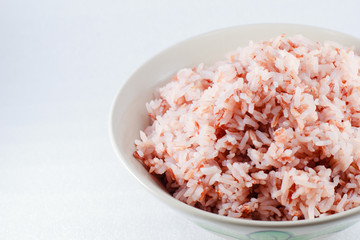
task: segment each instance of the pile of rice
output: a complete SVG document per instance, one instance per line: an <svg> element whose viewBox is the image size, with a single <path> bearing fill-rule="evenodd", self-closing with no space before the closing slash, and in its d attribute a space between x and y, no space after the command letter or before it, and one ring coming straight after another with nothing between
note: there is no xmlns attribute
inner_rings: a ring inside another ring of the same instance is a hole
<svg viewBox="0 0 360 240"><path fill-rule="evenodd" d="M274 39L257 43L252 42L247 46L227 55L226 60L218 62L211 66L201 64L197 67L181 69L168 84L158 90L154 99L145 105L153 123L140 133L140 140L135 140L136 150L133 155L145 164L151 173L157 175L171 194L177 199L200 209L226 216L259 220L288 220L311 219L344 211L360 205L360 57L351 49L332 42L314 42L301 36L287 37L283 35Z"/></svg>

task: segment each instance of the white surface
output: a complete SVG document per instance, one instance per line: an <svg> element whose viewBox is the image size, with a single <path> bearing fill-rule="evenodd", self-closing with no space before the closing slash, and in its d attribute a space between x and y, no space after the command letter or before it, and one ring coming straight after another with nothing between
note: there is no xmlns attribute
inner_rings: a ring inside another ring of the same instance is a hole
<svg viewBox="0 0 360 240"><path fill-rule="evenodd" d="M0 0L0 239L222 239L192 224L155 199L130 176L116 158L110 145L108 135L108 115L113 97L128 76L147 59L168 46L195 35L219 28L242 24L269 22L297 23L326 27L360 37L360 2L356 1L307 1L211 1L207 0L159 1L72 0L38 1ZM328 239L359 239L360 231L357 225Z"/></svg>

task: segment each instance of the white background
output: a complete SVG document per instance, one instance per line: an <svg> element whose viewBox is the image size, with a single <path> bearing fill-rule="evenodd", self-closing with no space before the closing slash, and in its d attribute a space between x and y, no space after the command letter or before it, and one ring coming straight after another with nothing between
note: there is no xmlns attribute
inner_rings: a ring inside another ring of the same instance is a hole
<svg viewBox="0 0 360 240"><path fill-rule="evenodd" d="M174 212L147 192L125 170L115 156L110 144L108 134L108 116L112 101L118 90L130 74L145 61L158 52L189 37L220 28L243 24L272 22L305 24L325 27L360 37L360 1L238 1L185 0L179 1L141 0L129 1L101 0L42 0L38 1L0 0L0 239L211 239L221 239L199 228ZM359 224L328 239L360 239Z"/></svg>

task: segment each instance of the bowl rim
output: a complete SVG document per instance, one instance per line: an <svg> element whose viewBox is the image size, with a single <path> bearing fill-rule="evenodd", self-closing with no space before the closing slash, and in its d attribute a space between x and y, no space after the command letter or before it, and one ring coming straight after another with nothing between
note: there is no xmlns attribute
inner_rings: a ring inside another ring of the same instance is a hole
<svg viewBox="0 0 360 240"><path fill-rule="evenodd" d="M317 225L347 218L360 213L360 206L338 213L331 215L313 219L290 221L267 221L236 218L224 216L209 212L193 207L178 200L165 191L151 188L148 184L137 176L129 166L116 142L114 127L115 126L114 115L118 100L124 91L126 91L126 87L138 72L147 65L151 63L154 59L160 57L168 51L178 47L197 38L205 37L207 35L218 34L224 31L233 31L249 27L271 27L275 26L280 27L293 27L304 28L326 32L354 39L360 43L360 39L351 35L326 28L316 26L299 24L285 23L254 23L256 24L237 25L210 31L187 38L172 45L159 52L147 60L136 69L123 83L112 102L109 118L109 128L108 128L111 144L117 156L130 174L146 189L164 203L177 211L184 212L194 217L219 222L227 223L244 226L255 227L264 227L279 228L298 227L312 225ZM133 161L137 161L134 157Z"/></svg>

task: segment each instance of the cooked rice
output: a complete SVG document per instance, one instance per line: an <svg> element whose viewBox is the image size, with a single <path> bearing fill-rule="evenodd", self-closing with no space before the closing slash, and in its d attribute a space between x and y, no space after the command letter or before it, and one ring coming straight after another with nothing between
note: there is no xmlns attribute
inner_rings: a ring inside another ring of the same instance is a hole
<svg viewBox="0 0 360 240"><path fill-rule="evenodd" d="M283 35L272 40L254 43L227 55L227 59L208 66L202 64L192 69L186 68L179 71L168 84L158 90L155 99L145 104L152 122L145 130L140 132L140 140L135 140L136 150L133 155L145 164L151 173L159 176L170 193L177 199L200 209L226 216L259 220L287 220L310 219L341 212L360 205L360 58L353 50L333 42L314 42L301 36L287 37Z"/></svg>

